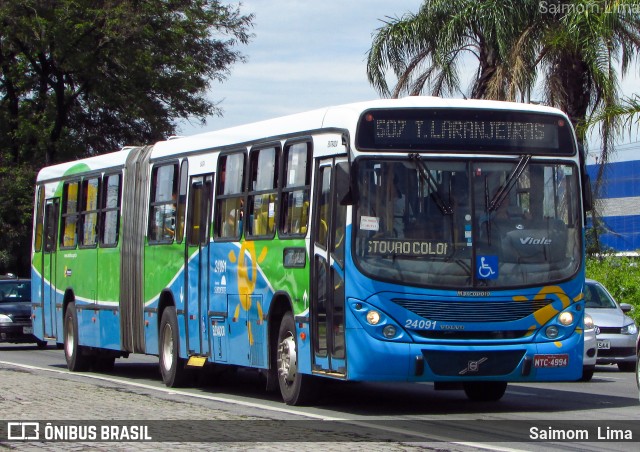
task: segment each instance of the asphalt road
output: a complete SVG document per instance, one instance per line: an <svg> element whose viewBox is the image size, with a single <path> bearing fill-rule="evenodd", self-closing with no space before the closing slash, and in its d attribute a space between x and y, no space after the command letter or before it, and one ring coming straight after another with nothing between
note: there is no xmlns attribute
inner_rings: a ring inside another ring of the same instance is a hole
<svg viewBox="0 0 640 452"><path fill-rule="evenodd" d="M346 421L358 433L350 440L351 431L317 439L310 435L302 450L314 450L325 439L341 444L348 450L363 438L372 440L367 449L400 450L423 448L438 450L635 450L640 439L640 411L634 373L620 373L615 366L598 366L592 382L511 384L500 402L482 403L468 401L463 391L435 391L430 384L334 383L325 385L319 404L313 407L289 407L282 403L278 394L264 392L262 380L252 372L211 372L201 376L190 389L168 389L160 379L157 357L136 355L117 361L113 371L101 373L68 373L63 352L50 345L45 351L26 345L0 344L0 382L13 382L15 391L25 391L19 396L24 403L20 411L11 411L11 398L0 395L0 405L4 420L12 420L21 412L20 419L116 419L121 420L160 419L156 413L172 413L189 403L194 406L178 418L187 423L197 420L236 420L256 419L289 423L275 428L265 423L240 423L251 428L238 430L234 433L238 449L255 448L254 437L290 429L313 430L318 425L343 428ZM30 397L31 387L42 390L35 398L50 409L44 417L40 411L30 412L26 408L39 406ZM74 391L87 399L85 404L71 403L71 408L63 406ZM150 412L140 412L140 403L122 395L123 391L145 397L143 404ZM291 442L291 437L275 437L283 450L281 442ZM178 437L172 445L189 443ZM275 443L267 441L265 448L272 449ZM292 450L300 450L297 438ZM48 396L53 402L45 403ZM10 379L17 374L22 377Z"/></svg>

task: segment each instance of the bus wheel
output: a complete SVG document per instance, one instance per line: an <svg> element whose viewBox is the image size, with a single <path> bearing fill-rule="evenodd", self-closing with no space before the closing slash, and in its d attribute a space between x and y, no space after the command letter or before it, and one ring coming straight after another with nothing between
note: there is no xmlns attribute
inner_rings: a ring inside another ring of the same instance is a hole
<svg viewBox="0 0 640 452"><path fill-rule="evenodd" d="M185 365L185 360L179 357L179 332L176 312L175 307L169 306L164 311L162 315L160 327L160 351L159 362L161 374L164 382L167 387L179 387L185 384L187 372Z"/></svg>
<svg viewBox="0 0 640 452"><path fill-rule="evenodd" d="M505 392L507 387L507 382L465 382L463 386L466 394L469 399L473 401L497 401L501 399Z"/></svg>
<svg viewBox="0 0 640 452"><path fill-rule="evenodd" d="M68 369L75 372L88 371L91 363L91 357L83 353L83 347L79 345L78 334L78 326L77 315L74 302L70 302L67 307L64 320L64 351Z"/></svg>
<svg viewBox="0 0 640 452"><path fill-rule="evenodd" d="M313 402L317 394L315 390L315 378L309 375L304 375L298 372L297 342L296 342L294 318L291 312L287 312L282 319L279 329L277 351L277 360L278 380L281 394L285 403L289 405L303 405Z"/></svg>

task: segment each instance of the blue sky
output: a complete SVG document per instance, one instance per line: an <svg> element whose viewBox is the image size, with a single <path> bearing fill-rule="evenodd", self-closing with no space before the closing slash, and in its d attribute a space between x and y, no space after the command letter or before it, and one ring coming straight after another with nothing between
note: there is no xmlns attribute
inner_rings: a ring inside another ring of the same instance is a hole
<svg viewBox="0 0 640 452"><path fill-rule="evenodd" d="M210 96L223 110L225 116L208 118L206 125L183 123L180 128L180 134L190 135L338 104L375 99L380 97L367 81L365 59L375 30L384 25L382 20L418 10L423 0L245 0L240 3L243 14L255 13L253 32L255 36L249 45L238 48L247 58L247 63L234 65L227 80L223 84L213 84ZM637 68L621 82L623 93L639 92L640 78ZM470 76L476 67L469 64ZM596 143L591 148L598 148Z"/></svg>
<svg viewBox="0 0 640 452"><path fill-rule="evenodd" d="M380 97L367 81L365 58L372 41L372 33L384 23L380 21L388 16L394 17L418 10L422 0L248 0L242 1L241 12L255 14L253 32L255 36L249 45L239 48L247 58L247 63L234 65L225 83L212 85L211 99L221 101L220 106L224 111L224 116L208 118L206 126L184 124L180 133L186 135L223 128L338 104L375 99Z"/></svg>

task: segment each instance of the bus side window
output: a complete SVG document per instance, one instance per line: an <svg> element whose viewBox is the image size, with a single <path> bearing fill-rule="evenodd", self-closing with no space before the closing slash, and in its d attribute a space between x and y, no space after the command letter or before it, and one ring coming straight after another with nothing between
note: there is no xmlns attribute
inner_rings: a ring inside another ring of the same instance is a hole
<svg viewBox="0 0 640 452"><path fill-rule="evenodd" d="M61 242L60 244L61 248L71 249L76 247L77 241L78 206L79 189L80 185L79 181L74 181L72 182L64 182L63 191L62 226L62 233L60 238Z"/></svg>
<svg viewBox="0 0 640 452"><path fill-rule="evenodd" d="M104 175L102 194L101 207L101 216L100 227L101 231L100 246L114 246L118 244L119 230L119 224L121 196L121 174Z"/></svg>
<svg viewBox="0 0 640 452"><path fill-rule="evenodd" d="M280 233L282 235L306 235L309 218L309 206L311 169L310 165L311 159L311 143L303 142L285 146L284 158L283 183Z"/></svg>
<svg viewBox="0 0 640 452"><path fill-rule="evenodd" d="M43 237L43 223L45 200L45 193L44 186L38 186L37 189L37 200L35 224L34 245L34 251L39 253L42 249Z"/></svg>
<svg viewBox="0 0 640 452"><path fill-rule="evenodd" d="M217 238L239 240L243 233L244 221L244 192L243 194L245 157L244 150L221 156L218 161L216 189L214 236Z"/></svg>
<svg viewBox="0 0 640 452"><path fill-rule="evenodd" d="M181 163L178 201L176 225L176 234L175 238L177 243L182 243L183 240L186 215L187 188L188 184L188 161L185 157Z"/></svg>
<svg viewBox="0 0 640 452"><path fill-rule="evenodd" d="M149 222L148 239L150 243L172 243L175 234L176 224L177 197L178 187L178 166L176 162L170 164L160 165L153 167L152 176L149 215Z"/></svg>
<svg viewBox="0 0 640 452"><path fill-rule="evenodd" d="M279 145L258 149L252 149L249 158L249 178L248 209L249 221L247 230L248 236L273 236L275 229L275 216L277 201L277 180L278 170L277 166L280 149Z"/></svg>
<svg viewBox="0 0 640 452"><path fill-rule="evenodd" d="M81 234L80 243L81 246L90 247L96 246L98 235L98 207L100 184L101 181L99 177L84 179L82 185L80 223L79 229Z"/></svg>

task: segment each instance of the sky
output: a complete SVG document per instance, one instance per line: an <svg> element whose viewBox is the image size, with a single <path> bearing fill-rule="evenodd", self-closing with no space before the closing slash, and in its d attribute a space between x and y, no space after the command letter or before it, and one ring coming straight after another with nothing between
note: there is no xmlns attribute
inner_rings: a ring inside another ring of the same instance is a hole
<svg viewBox="0 0 640 452"><path fill-rule="evenodd" d="M209 97L220 104L225 116L208 118L205 127L195 123L181 125L181 134L189 135L339 104L376 99L380 97L368 82L366 74L366 54L371 45L373 32L385 24L380 20L389 17L399 17L408 12L417 12L423 0L242 0L240 9L243 14L255 14L253 31L255 35L249 45L237 47L247 58L247 62L234 65L227 80L221 84L215 83Z"/></svg>
<svg viewBox="0 0 640 452"><path fill-rule="evenodd" d="M208 117L204 127L197 122L184 122L179 125L180 135L191 135L334 105L377 99L379 95L368 82L366 74L366 56L376 30L384 25L384 20L401 16L410 12L417 12L423 0L244 0L239 3L242 14L254 14L253 38L249 44L237 47L246 58L246 62L233 65L226 81L213 84L209 96L223 111L223 117ZM640 90L640 71L636 70L621 81L621 90L627 95ZM469 63L469 80L473 73L475 60ZM637 136L623 138L623 142L637 141ZM595 139L590 149L599 149ZM237 2L222 1L227 4L237 4ZM640 144L636 148L640 152Z"/></svg>

